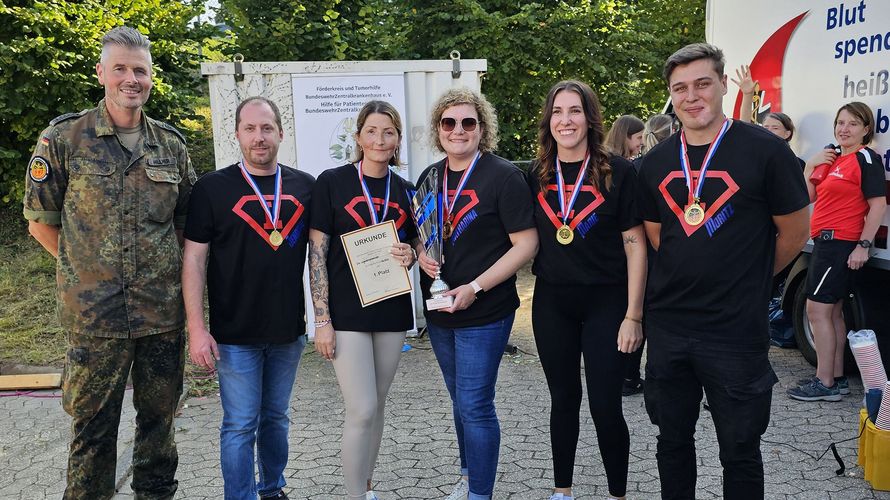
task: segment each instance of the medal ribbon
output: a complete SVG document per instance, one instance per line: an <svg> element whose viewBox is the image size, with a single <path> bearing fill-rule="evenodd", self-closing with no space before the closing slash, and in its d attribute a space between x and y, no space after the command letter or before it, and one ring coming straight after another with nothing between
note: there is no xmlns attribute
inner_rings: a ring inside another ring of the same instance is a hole
<svg viewBox="0 0 890 500"><path fill-rule="evenodd" d="M375 206L369 189L364 179L363 174L363 160L358 163L357 171L361 187L365 198L369 208L370 217L373 225L377 224L385 219L387 215L389 206L388 205L390 197L390 180L391 170L387 165L386 187L385 196L382 213L379 219L378 219Z"/></svg>
<svg viewBox="0 0 890 500"><path fill-rule="evenodd" d="M697 203L700 199L701 192L709 165L729 127L730 123L729 119L724 119L722 126L711 143L699 170L698 183L693 178L691 168L688 157L687 145L685 137L685 132L681 131L680 136L681 147L680 150L680 160L682 169L690 195L693 201Z"/></svg>
<svg viewBox="0 0 890 500"><path fill-rule="evenodd" d="M240 171L248 184L249 184L256 195L274 231L277 227L280 214L282 185L281 182L281 169L280 164L276 164L275 185L273 199L272 209L270 210L265 201L265 199L258 187L252 176L247 169L243 160L239 164Z"/></svg>
<svg viewBox="0 0 890 500"><path fill-rule="evenodd" d="M563 215L563 224L568 225L568 221L569 215L580 193L584 178L586 169L590 160L590 156L588 152L579 171L575 182L570 200L566 201L565 181L563 176L560 162L558 156L555 161L557 186L560 208Z"/></svg>
<svg viewBox="0 0 890 500"><path fill-rule="evenodd" d="M463 173L460 179L453 199L449 204L448 197L448 160L446 159L443 177L443 204L445 209L443 215L445 220L450 220L451 215L463 189L482 154L480 150L469 166Z"/></svg>

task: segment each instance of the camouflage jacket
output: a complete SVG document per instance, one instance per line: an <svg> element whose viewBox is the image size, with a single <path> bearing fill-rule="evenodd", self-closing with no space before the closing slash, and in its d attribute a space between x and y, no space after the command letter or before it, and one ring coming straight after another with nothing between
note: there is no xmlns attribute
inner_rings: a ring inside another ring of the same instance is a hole
<svg viewBox="0 0 890 500"><path fill-rule="evenodd" d="M189 192L196 178L181 134L171 126L142 115L142 136L131 155L121 144L102 100L97 108L58 117L42 132L28 167L24 201L24 218L41 223L60 226L59 253L57 264L57 303L61 325L67 332L101 337L135 338L176 330L185 326L180 277L182 258L175 231L184 227Z"/></svg>

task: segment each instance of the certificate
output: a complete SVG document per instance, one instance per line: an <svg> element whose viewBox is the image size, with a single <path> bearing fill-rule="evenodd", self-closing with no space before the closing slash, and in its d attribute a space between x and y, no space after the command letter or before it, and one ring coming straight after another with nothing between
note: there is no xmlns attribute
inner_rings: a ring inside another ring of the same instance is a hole
<svg viewBox="0 0 890 500"><path fill-rule="evenodd" d="M391 256L390 252L392 245L399 242L395 225L391 219L383 222L341 235L341 240L362 307L370 305L412 291L407 269L396 262Z"/></svg>

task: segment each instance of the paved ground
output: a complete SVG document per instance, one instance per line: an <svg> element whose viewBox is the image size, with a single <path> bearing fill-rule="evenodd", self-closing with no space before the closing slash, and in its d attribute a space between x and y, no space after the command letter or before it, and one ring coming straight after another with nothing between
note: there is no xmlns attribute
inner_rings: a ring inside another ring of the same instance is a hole
<svg viewBox="0 0 890 500"><path fill-rule="evenodd" d="M856 440L837 445L848 468L846 475L835 476L837 466L830 453L820 461L813 460L831 443L856 436L857 409L862 398L861 383L852 383L852 394L839 403L801 403L788 400L783 391L794 381L813 372L797 351L774 349L770 355L781 382L775 389L772 421L763 446L769 499L890 499L890 493L874 492L862 478L862 469L856 466ZM386 427L374 484L382 499L440 498L449 492L458 472L449 399L427 340L412 340L413 349L405 353L388 402ZM512 342L527 353L503 358L497 392L497 403L503 434L495 498L547 499L552 482L547 418L549 398L529 330L527 297L519 313ZM292 403L291 447L286 490L292 499L336 499L344 496L339 457L339 437L343 419L343 408L332 367L318 357L310 346L303 358ZM63 489L68 420L57 397L0 396L0 499L58 498ZM218 396L187 399L177 422L177 441L180 449L179 498L198 499L223 498L218 457L218 427L221 416ZM640 395L624 399L624 409L631 431L631 456L628 498L658 498L659 485L655 457L655 429L647 420ZM605 474L599 458L595 434L590 417L582 415L582 432L575 473L577 498L604 498L607 494ZM711 418L704 411L698 425L698 498L720 498L721 474ZM120 450L124 470L132 435L132 409L123 424ZM127 485L115 498L125 500L133 497Z"/></svg>

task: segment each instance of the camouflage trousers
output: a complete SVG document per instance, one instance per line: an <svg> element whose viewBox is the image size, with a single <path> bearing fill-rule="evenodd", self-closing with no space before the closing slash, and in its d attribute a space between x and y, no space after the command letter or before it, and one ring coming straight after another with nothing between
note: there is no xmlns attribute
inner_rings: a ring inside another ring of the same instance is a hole
<svg viewBox="0 0 890 500"><path fill-rule="evenodd" d="M178 484L174 477L179 462L174 437L173 419L183 387L184 339L182 330L135 339L103 338L69 333L63 385L63 407L72 418L72 435L68 459L67 484L63 499L109 499L114 495L118 431L124 394L128 377L132 370L133 404L136 410L136 425L133 454L133 474L132 487L137 499L167 499L173 497Z"/></svg>

